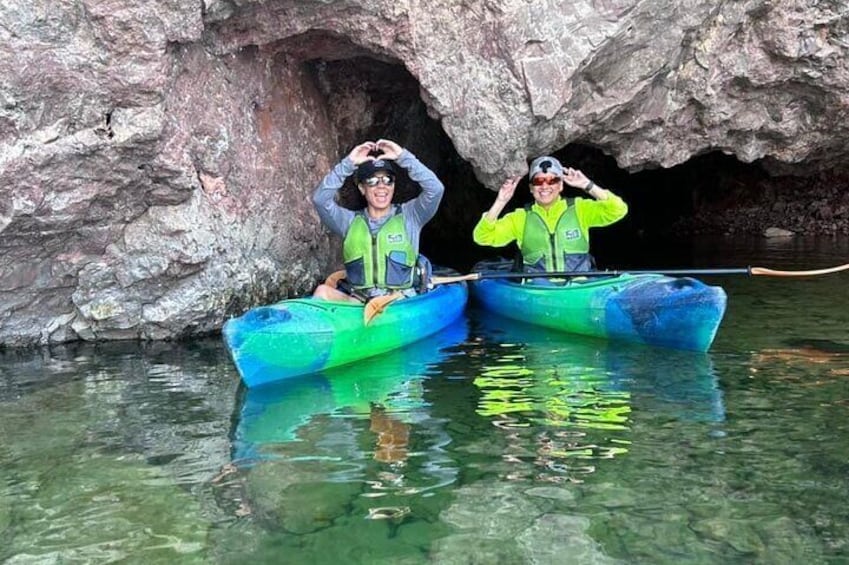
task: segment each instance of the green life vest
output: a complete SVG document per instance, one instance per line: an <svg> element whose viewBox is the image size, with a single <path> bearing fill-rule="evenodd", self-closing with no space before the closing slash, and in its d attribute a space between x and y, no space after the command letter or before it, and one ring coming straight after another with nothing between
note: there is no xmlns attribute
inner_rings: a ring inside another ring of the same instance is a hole
<svg viewBox="0 0 849 565"><path fill-rule="evenodd" d="M398 212L385 222L376 234L371 234L364 212L355 216L346 234L343 244L343 259L346 271L346 277L352 287L359 289L368 288L404 289L413 287L414 268L417 258L417 254L406 231L403 215Z"/></svg>
<svg viewBox="0 0 849 565"><path fill-rule="evenodd" d="M592 258L589 252L589 242L581 229L573 199L566 199L567 207L558 219L554 232L550 232L544 220L530 205L526 207L526 217L522 240L521 251L526 271L586 271L592 269Z"/></svg>

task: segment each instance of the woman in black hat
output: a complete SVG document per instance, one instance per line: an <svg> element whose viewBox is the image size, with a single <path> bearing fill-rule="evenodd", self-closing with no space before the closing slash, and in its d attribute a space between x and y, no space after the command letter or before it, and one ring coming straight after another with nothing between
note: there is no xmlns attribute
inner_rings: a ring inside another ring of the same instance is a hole
<svg viewBox="0 0 849 565"><path fill-rule="evenodd" d="M415 272L419 259L419 238L422 227L435 215L445 189L434 173L424 165L409 151L392 141L382 139L375 142L367 141L355 147L322 181L313 195L313 202L323 224L343 238L343 256L347 285L360 299L327 283L317 286L313 296L321 299L354 301L384 295L396 291L409 295L415 294L414 284ZM350 210L338 204L335 197L347 178L355 173L356 184L366 203L365 208L356 211ZM415 198L402 204L394 204L396 165L404 168L412 181L420 185L421 193Z"/></svg>

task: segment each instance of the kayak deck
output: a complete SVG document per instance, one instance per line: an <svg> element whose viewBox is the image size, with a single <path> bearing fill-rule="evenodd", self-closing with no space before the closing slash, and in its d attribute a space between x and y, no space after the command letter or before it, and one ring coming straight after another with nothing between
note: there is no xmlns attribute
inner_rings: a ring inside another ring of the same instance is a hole
<svg viewBox="0 0 849 565"><path fill-rule="evenodd" d="M528 279L525 283L504 279L481 279L471 284L472 298L486 309L506 317L564 332L686 350L706 351L713 341L725 311L727 299L724 290L687 277L677 278L656 274L624 274L612 277L573 279L562 284L547 284Z"/></svg>
<svg viewBox="0 0 849 565"><path fill-rule="evenodd" d="M232 357L246 386L251 387L348 363L396 349L439 331L462 315L469 294L465 283L439 286L427 293L393 302L367 325L363 322L364 306L356 303L318 300L311 297L285 300L272 305L253 308L243 315L225 322L223 333Z"/></svg>

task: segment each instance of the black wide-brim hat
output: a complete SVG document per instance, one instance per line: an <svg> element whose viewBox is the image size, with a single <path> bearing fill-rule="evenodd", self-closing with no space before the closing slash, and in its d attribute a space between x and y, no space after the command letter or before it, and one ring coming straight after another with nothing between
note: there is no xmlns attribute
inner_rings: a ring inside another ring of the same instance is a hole
<svg viewBox="0 0 849 565"><path fill-rule="evenodd" d="M395 169L389 160L377 159L363 162L356 170L356 179L358 183L373 176L379 171L384 171L390 174L393 178L396 176Z"/></svg>

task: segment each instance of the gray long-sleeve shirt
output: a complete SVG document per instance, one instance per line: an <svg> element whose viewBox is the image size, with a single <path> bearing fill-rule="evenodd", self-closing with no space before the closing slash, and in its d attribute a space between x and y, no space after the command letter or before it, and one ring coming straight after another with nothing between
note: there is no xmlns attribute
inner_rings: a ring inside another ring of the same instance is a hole
<svg viewBox="0 0 849 565"><path fill-rule="evenodd" d="M420 230L435 215L444 192L444 186L434 173L418 160L412 153L405 149L394 162L406 170L411 180L419 184L422 190L417 197L400 205L404 217L406 230L414 249L419 252ZM313 194L313 202L320 219L330 230L344 238L357 212L341 207L335 200L336 193L343 185L345 181L357 168L347 155L324 178ZM375 233L395 212L394 207L391 213L377 220L373 220L366 215L371 232Z"/></svg>

